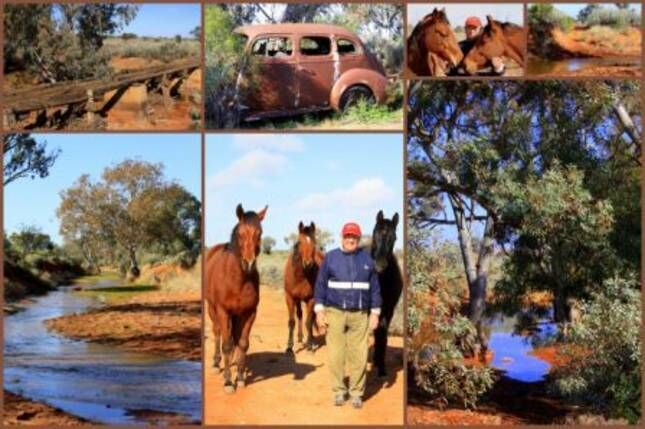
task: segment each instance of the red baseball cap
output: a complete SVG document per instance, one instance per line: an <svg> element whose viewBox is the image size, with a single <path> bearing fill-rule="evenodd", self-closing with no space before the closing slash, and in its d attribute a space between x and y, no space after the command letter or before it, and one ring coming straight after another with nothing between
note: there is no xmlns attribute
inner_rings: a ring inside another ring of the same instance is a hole
<svg viewBox="0 0 645 429"><path fill-rule="evenodd" d="M475 16L470 16L472 17L468 17L465 22L465 27L480 27L483 25L482 24L479 18Z"/></svg>
<svg viewBox="0 0 645 429"><path fill-rule="evenodd" d="M357 223L349 222L344 225L342 229L342 236L344 237L349 235L350 236L361 237L361 231L360 227Z"/></svg>

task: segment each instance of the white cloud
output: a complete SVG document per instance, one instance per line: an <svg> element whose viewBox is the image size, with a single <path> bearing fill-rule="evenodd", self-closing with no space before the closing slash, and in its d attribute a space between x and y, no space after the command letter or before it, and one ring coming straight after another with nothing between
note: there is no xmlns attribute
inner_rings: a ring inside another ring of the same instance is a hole
<svg viewBox="0 0 645 429"><path fill-rule="evenodd" d="M261 149L255 149L246 153L210 178L209 183L209 187L220 188L242 183L247 183L255 187L262 187L264 184L264 177L278 174L286 168L288 161L284 155L272 153Z"/></svg>
<svg viewBox="0 0 645 429"><path fill-rule="evenodd" d="M300 152L304 150L304 143L299 137L292 135L285 135L273 134L269 135L265 134L238 134L233 137L233 146L244 151L248 150L263 149L278 152Z"/></svg>
<svg viewBox="0 0 645 429"><path fill-rule="evenodd" d="M348 188L341 188L322 193L313 193L297 201L295 205L298 209L306 211L315 211L345 208L359 209L372 208L393 198L395 194L391 188L379 177L360 179Z"/></svg>

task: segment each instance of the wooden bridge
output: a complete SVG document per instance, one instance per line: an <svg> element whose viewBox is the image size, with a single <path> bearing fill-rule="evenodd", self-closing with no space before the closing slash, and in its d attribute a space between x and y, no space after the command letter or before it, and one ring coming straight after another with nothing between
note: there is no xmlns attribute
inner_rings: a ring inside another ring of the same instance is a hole
<svg viewBox="0 0 645 429"><path fill-rule="evenodd" d="M88 125L93 126L98 116L104 116L122 97L133 86L146 93L155 91L162 92L165 108L169 107L172 96L180 94L180 87L199 66L199 59L185 59L166 64L118 73L108 80L85 80L41 85L21 90L7 91L4 98L3 124L5 129L17 129L63 127L72 117L85 115Z"/></svg>

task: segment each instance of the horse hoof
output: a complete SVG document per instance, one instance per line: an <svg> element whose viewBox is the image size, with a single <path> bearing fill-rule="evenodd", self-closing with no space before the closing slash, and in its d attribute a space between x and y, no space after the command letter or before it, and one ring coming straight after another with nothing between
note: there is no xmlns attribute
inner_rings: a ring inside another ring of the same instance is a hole
<svg viewBox="0 0 645 429"><path fill-rule="evenodd" d="M310 354L314 354L315 350L313 346L309 345L308 347L307 345L307 352Z"/></svg>
<svg viewBox="0 0 645 429"><path fill-rule="evenodd" d="M287 348L285 352L287 356L291 356L290 357L294 356L294 353L292 348Z"/></svg>
<svg viewBox="0 0 645 429"><path fill-rule="evenodd" d="M245 380L238 380L236 381L237 387L245 388L246 387L246 383Z"/></svg>
<svg viewBox="0 0 645 429"><path fill-rule="evenodd" d="M232 384L225 384L224 387L224 392L228 394L231 394L235 392L235 386Z"/></svg>

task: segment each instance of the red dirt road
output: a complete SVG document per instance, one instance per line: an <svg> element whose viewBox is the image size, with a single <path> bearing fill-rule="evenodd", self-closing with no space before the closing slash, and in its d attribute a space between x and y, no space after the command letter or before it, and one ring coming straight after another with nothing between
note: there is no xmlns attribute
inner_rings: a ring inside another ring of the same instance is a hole
<svg viewBox="0 0 645 429"><path fill-rule="evenodd" d="M312 355L297 344L295 348L295 362L284 354L287 336L287 315L283 292L263 285L257 319L252 330L247 361L249 370L246 388L240 388L231 395L223 392L223 376L213 371L213 355L214 347L210 320L205 309L205 404L204 421L205 425L226 424L291 424L310 425L358 424L375 425L380 424L401 425L403 421L403 399L404 379L402 365L402 337L391 338L387 362L389 376L381 382L374 372L369 372L367 390L363 408L357 411L348 403L341 407L333 407L328 372L326 366L326 347L322 346Z"/></svg>

